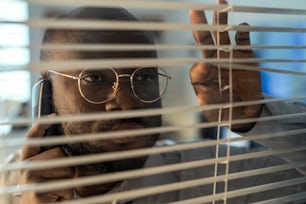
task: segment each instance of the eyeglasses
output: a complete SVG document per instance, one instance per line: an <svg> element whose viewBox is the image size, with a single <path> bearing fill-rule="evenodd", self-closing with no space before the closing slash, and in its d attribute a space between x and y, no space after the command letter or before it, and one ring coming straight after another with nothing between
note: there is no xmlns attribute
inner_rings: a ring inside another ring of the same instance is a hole
<svg viewBox="0 0 306 204"><path fill-rule="evenodd" d="M131 88L133 93L136 98L142 102L147 103L152 103L158 101L166 91L168 84L168 80L172 78L162 69L154 67L140 67L135 70L132 74L118 74L114 69L92 70L83 70L78 76L74 76L66 74L51 70L49 72L66 77L71 79L78 80L78 88L81 96L88 102L94 104L99 104L104 103L113 99L116 95L119 89L119 79L125 77L129 78Z"/></svg>

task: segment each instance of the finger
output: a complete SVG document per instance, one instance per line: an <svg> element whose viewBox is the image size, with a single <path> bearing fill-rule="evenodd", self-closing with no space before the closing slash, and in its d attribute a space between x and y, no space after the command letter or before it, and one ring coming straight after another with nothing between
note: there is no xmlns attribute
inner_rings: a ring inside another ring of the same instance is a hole
<svg viewBox="0 0 306 204"><path fill-rule="evenodd" d="M44 136L46 130L52 125L50 124L36 124L30 129L26 135L26 139L29 139L43 137L43 134ZM40 153L40 145L24 145L22 149L22 154L21 156L22 160L29 158L39 153ZM55 116L55 114L51 114L48 116L53 117Z"/></svg>
<svg viewBox="0 0 306 204"><path fill-rule="evenodd" d="M218 81L217 69L209 67L207 64L201 63L195 63L190 70L190 77L192 85L200 85L209 86L212 84L216 83L216 81Z"/></svg>
<svg viewBox="0 0 306 204"><path fill-rule="evenodd" d="M32 177L36 177L48 179L55 178L70 178L74 177L74 168L70 167L57 167L59 168L46 169L42 169L30 171L30 173ZM67 158L67 156L65 152L61 147L58 147L53 149L43 152L32 157L31 157L30 161L45 160L43 161L58 159L63 158Z"/></svg>
<svg viewBox="0 0 306 204"><path fill-rule="evenodd" d="M221 32L214 31L214 36L216 40L216 43L222 45L228 45L230 44L230 40L229 36L228 31L219 31ZM228 14L227 12L223 12L215 11L214 13L214 17L213 24L216 25L227 25L228 23ZM227 5L227 2L224 0L219 0L219 4L223 4Z"/></svg>
<svg viewBox="0 0 306 204"><path fill-rule="evenodd" d="M237 46L238 45L248 45L252 44L250 42L250 36L248 31L239 31L241 32L237 32L235 38ZM238 26L250 26L246 23L242 23Z"/></svg>
<svg viewBox="0 0 306 204"><path fill-rule="evenodd" d="M61 167L59 168L54 168L45 170L39 169L41 170L33 170L29 172L28 173L29 177L30 175L31 177L27 179L30 180L32 179L30 178L52 179L56 179L73 178L74 176L74 168L70 167Z"/></svg>
<svg viewBox="0 0 306 204"><path fill-rule="evenodd" d="M62 189L64 190L59 190L50 192L38 193L36 194L37 200L41 203L47 203L51 202L53 203L57 201L60 201L69 200L73 199L74 193L73 189Z"/></svg>
<svg viewBox="0 0 306 204"><path fill-rule="evenodd" d="M59 201L70 200L72 199L74 195L74 191L71 189L67 189L69 190L62 190L57 192L57 193L59 196L58 202Z"/></svg>
<svg viewBox="0 0 306 204"><path fill-rule="evenodd" d="M41 125L43 124L38 124L34 126L33 126L27 134L26 137L27 139L41 137L43 136L45 132L50 126L51 125L45 125L47 124ZM40 145L24 145L22 149L22 153L21 157L23 161L24 160L33 156L39 153L40 151Z"/></svg>
<svg viewBox="0 0 306 204"><path fill-rule="evenodd" d="M193 33L194 38L197 44L202 45L214 45L214 42L213 37L210 31L202 31L194 30ZM203 11L195 10L190 10L189 14L191 23L194 24L207 24L207 20L205 15ZM212 57L214 53L215 52L211 50L207 50L203 49L202 52L203 57Z"/></svg>

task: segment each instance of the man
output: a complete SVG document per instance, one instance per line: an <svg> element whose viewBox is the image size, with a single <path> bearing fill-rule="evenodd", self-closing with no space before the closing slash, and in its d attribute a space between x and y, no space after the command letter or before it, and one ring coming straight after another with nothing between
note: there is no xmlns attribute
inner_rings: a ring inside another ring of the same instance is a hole
<svg viewBox="0 0 306 204"><path fill-rule="evenodd" d="M52 70L44 74L45 78L49 78L52 82L53 100L56 112L60 115L80 113L103 112L161 107L161 103L159 99L158 86L156 79L156 68L146 68L138 67L127 69L106 69L101 71L93 69L84 69L80 71L62 72L57 72ZM40 147L35 148L31 147L24 147L21 159L26 160L26 159L45 160L53 158L68 157L67 153L71 156L116 151L149 147L153 146L157 138L157 135L151 135L140 137L132 137L95 141L91 141L87 143L73 144L66 145L63 152L63 148L55 148L45 152L40 153ZM104 43L131 43L140 44L147 43L154 44L152 36L148 33L137 31L104 31L62 30L51 29L46 32L44 39L44 43L55 43L55 42L99 44ZM149 127L161 126L161 116L152 117L115 120L103 120L83 122L69 122L61 124L62 128L63 134L70 135L131 129L137 129ZM90 51L86 52L56 51L41 51L41 60L64 61L79 59L136 58L156 58L156 51L140 52L129 52L125 51L111 52L98 52ZM120 161L83 166L79 166L75 168L61 168L62 174L56 175L57 179L77 176L78 177L89 175L139 168L143 166L145 158L138 158L134 159L127 159ZM80 9L71 13L70 18L85 19L93 19L130 20L134 21L137 19L124 10L116 9L98 9L91 8L87 9ZM105 193L111 189L116 183L109 184L87 188L78 187L75 189L78 195L82 196L86 196ZM30 179L26 179L25 183L32 182L36 182L49 175L53 170L40 171L39 176L34 176ZM29 132L28 137L35 137L46 130L47 126L40 126L38 125ZM54 198L43 195L43 197L31 198L31 203L53 201ZM71 198L73 190L61 191L58 200ZM70 76L78 76L79 80L73 80ZM133 82L129 81L131 76L133 76ZM138 93L141 91L145 93Z"/></svg>
<svg viewBox="0 0 306 204"><path fill-rule="evenodd" d="M157 108L161 107L159 88L156 83L158 76L165 80L170 79L166 73L156 68L131 67L127 69L121 69L113 68L104 70L86 69L61 72L62 71L51 70L43 76L51 81L53 93L53 99L55 110L58 115L100 112L122 111L140 109ZM216 157L214 147L209 147L190 150L115 161L88 164L79 166L58 167L54 169L32 170L22 170L18 182L20 184L33 184L64 179L76 179L84 177L128 170L150 167L155 167L175 163L202 160ZM200 178L209 178L214 176L214 165L209 165L192 169L112 182L99 184L92 186L79 186L69 189L60 189L50 192L23 192L21 196L12 198L19 202L35 204L40 203L49 203L80 198L85 199L92 196L103 195L165 184L173 184L183 181L190 181ZM20 157L22 161L38 161L72 157L78 155L84 155L152 147L158 139L158 135L146 135L139 137L125 137L117 139L98 140L66 145L42 151L40 146L24 146ZM148 32L126 31L96 31L58 30L54 29L46 32L43 43L153 43L152 37ZM226 88L229 82L226 71L222 71L221 92L219 89L218 74L214 66L207 64L195 64L190 71L191 81L194 87L200 105L229 102L229 92ZM65 122L61 124L63 134L72 137L77 134L89 134L99 132L137 129L161 126L161 116L150 117L114 120L101 120L82 122ZM126 200L112 201L120 203L164 203L210 195L214 192L219 193L226 191L224 183L220 182L216 186L209 184L158 194L133 198ZM58 51L42 52L42 60L55 61L81 59L126 58L156 58L156 53L151 51L141 52L129 52L125 51L115 52L84 52ZM259 72L247 71L234 71L233 76L234 101L240 101L259 100L261 98L260 77ZM229 181L227 189L232 190L279 181L286 179L303 177L296 169L238 179ZM88 19L136 20L133 16L123 9L109 9L87 8L72 12L67 18ZM261 193L246 195L234 198L228 198L228 203L245 203L274 198L283 195L288 195L303 191L306 186L296 185L290 188L286 187ZM284 164L284 159L277 157L265 157L256 159L232 162L229 169L231 173L270 166ZM259 116L263 108L260 104L235 109L232 115L234 119L245 119ZM213 44L213 38L209 32L194 31L195 40L200 44ZM27 138L41 138L50 125L36 125L27 133ZM190 16L192 23L206 23L205 16L202 11L191 11ZM249 45L249 38L248 33L237 32L236 40L238 44ZM251 123L235 125L231 128L245 133L258 124ZM252 51L236 51L233 56L243 58L254 58ZM218 120L215 111L205 112L206 118L211 121ZM228 33L220 34L220 43L229 44ZM204 57L216 57L216 52L203 50ZM229 110L223 110L221 118L226 121L231 115ZM218 15L220 23L226 24L227 13ZM245 152L245 149L231 148L232 155ZM226 147L220 145L219 156L226 156ZM217 175L226 173L226 167L220 164ZM139 88L137 82L150 84L143 87L144 93ZM229 57L225 52L221 52L222 57ZM95 89L97 84L105 89ZM221 203L222 197L215 200Z"/></svg>

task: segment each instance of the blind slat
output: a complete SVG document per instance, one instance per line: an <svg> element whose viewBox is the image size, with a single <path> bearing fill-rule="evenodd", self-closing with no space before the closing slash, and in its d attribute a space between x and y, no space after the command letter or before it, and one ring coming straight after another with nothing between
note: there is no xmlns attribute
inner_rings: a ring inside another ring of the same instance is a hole
<svg viewBox="0 0 306 204"><path fill-rule="evenodd" d="M250 31L263 32L261 31L270 32L287 32L302 33L306 32L306 28L300 27L275 27L263 26L229 25L225 25L217 24L219 25L197 24L168 23L144 22L121 21L93 20L70 20L62 19L58 20L52 19L32 19L27 21L2 21L2 23L7 24L17 24L24 25L29 27L38 28L46 28L69 29L84 29L95 30L104 29L109 30L113 29L120 30L140 30L144 31L146 30L153 31L186 30L190 31L194 30L203 31L217 31L221 32L230 31L239 31L243 32Z"/></svg>
<svg viewBox="0 0 306 204"><path fill-rule="evenodd" d="M253 204L270 204L272 203L283 204L294 201L300 200L305 198L306 196L306 192L301 192L303 193L299 193L287 196L281 196L277 198L273 199L265 200L265 201L250 203Z"/></svg>
<svg viewBox="0 0 306 204"><path fill-rule="evenodd" d="M240 12L263 13L281 14L306 15L306 9L292 9L284 8L262 7L247 6L223 5L214 4L198 3L181 2L153 1L147 1L115 0L105 0L101 1L97 0L67 0L63 1L57 0L27 0L28 3L33 4L53 5L68 6L74 5L77 6L84 6L84 5L96 7L103 7L101 6L110 7L120 7L133 8L156 9L161 9L180 10L180 9L184 10L188 9L207 10L229 11Z"/></svg>
<svg viewBox="0 0 306 204"><path fill-rule="evenodd" d="M73 180L69 179L65 180L59 180L55 182L51 182L32 185L28 185L10 186L6 188L0 190L0 195L15 193L20 193L28 191L43 192L60 189L70 188L76 186L83 186L91 184L108 183L106 182L118 181L126 179L130 179L157 174L181 170L191 169L200 167L204 167L203 166L204 161L195 161L191 162L187 162L178 164L172 164L160 167L151 167L146 169L142 169L122 172L116 173L110 173L105 175L91 176L79 178ZM219 175L215 177L209 177L198 179L201 181L201 185L209 184L215 182L220 182L226 179L231 180L239 179L253 176L257 176L265 174L278 172L297 168L301 168L306 166L306 162L300 162L298 163L294 163L263 168L251 170L242 171L228 174L229 175Z"/></svg>
<svg viewBox="0 0 306 204"><path fill-rule="evenodd" d="M238 190L235 190L223 193L219 193L213 196L205 196L188 200L175 202L176 204L180 204L197 203L210 202L214 200L221 200L225 197L225 193L227 198L228 199L240 196L247 195L254 193L262 192L292 185L301 184L305 182L306 182L306 177L302 177L302 178L287 180L282 181L269 184L261 185L253 187L246 188Z"/></svg>
<svg viewBox="0 0 306 204"><path fill-rule="evenodd" d="M284 131L264 132L243 137L220 139L220 127L230 128L234 125L248 123L262 123L280 120L296 120L306 116L304 112L245 119L233 119L233 108L244 106L277 102L285 102L291 100L305 100L306 96L293 97L280 99L267 99L255 101L239 102L233 102L233 70L246 70L266 72L305 77L306 73L305 69L293 69L297 64L304 67L306 61L302 54L298 57L284 56L261 58L234 58L234 50L278 50L293 49L300 52L306 50L305 45L246 45L190 45L188 40L187 44L161 44L151 45L143 44L139 45L131 44L49 44L43 45L31 44L27 46L10 45L0 46L5 49L16 48L24 48L31 51L44 50L125 51L143 51L147 50L168 51L187 51L216 50L217 58L202 58L190 57L190 52L186 58L181 57L150 59L108 59L86 60L56 61L40 63L32 62L25 64L1 64L0 74L16 71L25 71L30 73L52 69L59 71L75 70L90 68L99 70L111 67L120 68L127 68L139 66L164 66L174 71L177 66L188 65L188 70L190 65L196 63L208 63L214 65L219 72L224 69L230 71L228 85L230 98L228 103L203 106L190 106L134 111L122 111L114 113L103 113L70 115L51 118L43 117L39 119L28 118L5 121L0 120L0 126L12 126L71 121L107 120L123 118L140 117L148 117L156 115L189 114L212 110L219 110L220 117L222 109L229 109L229 119L215 122L176 124L161 127L113 132L73 135L76 137L43 138L26 140L22 138L11 140L3 137L0 143L1 149L26 145L43 145L83 142L94 140L133 136L142 136L146 134L179 132L187 130L196 130L202 128L216 127L218 131L218 139L210 141L197 141L193 143L179 144L172 146L137 149L50 160L46 161L2 163L0 167L0 172L6 174L23 169L32 170L79 165L91 163L132 158L147 155L168 153L175 151L195 150L196 148L215 147L215 151L210 158L197 161L190 161L148 168L67 180L29 185L13 185L0 188L0 195L9 196L9 194L29 191L42 192L85 185L89 185L136 178L181 170L189 170L210 165L214 167L215 176L204 178L192 178L193 180L175 182L162 185L136 189L67 201L63 203L78 203L115 202L127 199L132 199L209 184L214 184L214 194L179 201L175 203L193 203L214 202L222 199L226 203L228 199L267 191L306 183L306 178L300 168L306 168L305 161L297 162L286 157L286 164L230 173L229 169L231 162L274 156L280 158L289 154L304 154L306 150L304 143L286 148L276 148L253 152L231 155L231 148L233 143L242 141L271 140L282 140L291 135L291 139L297 138L306 133L306 128ZM218 38L224 33L235 31L246 32L275 32L287 34L301 34L306 33L306 27L299 25L291 26L287 24L283 26L254 26L219 24L219 19L215 25L203 24L173 23L169 20L157 22L151 21L145 22L113 21L76 20L40 18L23 21L8 20L0 17L1 26L22 26L36 31L47 28L69 29L108 30L125 30L158 31L187 32L191 35L192 31L217 31ZM225 5L187 2L122 0L19 0L31 6L55 6L64 7L79 6L108 7L121 7L141 9L145 11L186 12L190 9L217 11L221 13L227 12L231 14L243 13L272 16L277 13L287 17L301 16L306 15L306 9L298 9L267 7L230 5ZM236 179L247 178L251 176L259 176L269 173L278 173L286 170L296 170L301 173L301 177L272 183L244 188L229 190L229 182ZM306 194L304 192L257 202L256 204L275 202L293 201L306 198ZM259 63L272 63L291 64L286 69L249 65ZM225 190L221 193L217 192L217 184L222 184ZM225 167L225 173L220 175L218 171L220 166ZM220 145L225 148L225 154L219 155ZM222 52L227 52L228 59L220 58Z"/></svg>
<svg viewBox="0 0 306 204"><path fill-rule="evenodd" d="M280 73L292 74L301 75L306 75L306 72L302 71L289 70L281 70L277 68L269 68L254 66L236 64L239 63L256 63L265 62L269 63L274 62L283 63L288 62L295 63L305 63L306 61L305 59L269 59L263 58L255 59L251 58L247 59L241 59L237 58L233 59L225 59L211 58L207 59L199 58L163 58L155 59L150 58L146 59L122 59L112 60L113 59L84 60L56 61L50 63L46 62L40 63L31 63L27 65L3 65L2 70L0 70L0 73L6 72L19 71L30 71L32 72L54 70L55 71L66 71L88 69L103 69L112 67L121 68L126 68L144 66L160 66L158 67L173 66L189 65L196 63L209 63L218 65L219 64L226 68L230 66L233 69L242 70L265 71ZM224 63L231 63L228 65Z"/></svg>
<svg viewBox="0 0 306 204"><path fill-rule="evenodd" d="M19 48L33 50L63 50L96 51L138 51L155 50L159 51L164 50L176 50L174 51L183 50L203 50L201 49L210 50L229 50L227 51L234 50L253 50L251 49L262 50L272 49L274 50L279 49L277 50L292 49L306 49L306 46L300 45L217 45L219 46L213 45L192 45L170 44L154 44L156 45L145 44L141 45L137 44L94 44L96 45L88 44L63 44L58 43L54 44L53 43L41 45L36 44L32 44L28 46L10 45L3 46L3 48L9 49L12 48Z"/></svg>
<svg viewBox="0 0 306 204"><path fill-rule="evenodd" d="M4 166L0 169L2 173L2 171L9 171L21 169L42 169L58 167L70 166L79 165L97 162L116 160L137 157L146 155L161 153L170 151L166 148L161 149L159 148L153 148L151 149L142 149L126 151L115 152L82 156L69 157L69 159L64 158L48 160L49 161L41 161L10 163ZM280 155L281 154L285 154L302 151L306 151L306 147L302 146L296 146L298 147L283 149L279 149L260 151L261 152L246 153L239 155L232 155L229 157L226 156L204 160L207 165L216 163L217 162L227 162L238 161L247 159L251 159L260 157ZM187 148L192 148L192 145L189 147ZM194 148L196 148L196 143Z"/></svg>

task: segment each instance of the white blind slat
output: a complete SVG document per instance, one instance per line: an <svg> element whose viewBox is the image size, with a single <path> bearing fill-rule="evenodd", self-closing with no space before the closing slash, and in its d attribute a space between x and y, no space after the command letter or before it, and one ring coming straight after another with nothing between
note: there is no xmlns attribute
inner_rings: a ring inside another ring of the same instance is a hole
<svg viewBox="0 0 306 204"><path fill-rule="evenodd" d="M88 69L103 69L113 67L120 68L124 68L144 66L157 66L161 67L174 66L188 65L196 63L208 63L219 64L223 67L231 67L234 69L243 70L265 71L292 74L301 74L305 75L304 71L285 70L281 70L277 68L269 68L246 65L241 65L236 63L245 63L276 62L283 63L288 62L305 63L306 59L267 59L263 58L255 59L251 58L247 59L220 59L214 58L210 59L192 58L174 58L154 59L150 58L148 59L120 59L114 60L110 59L84 60L57 61L50 63L46 62L42 63L31 63L27 65L4 65L2 70L0 70L1 72L24 71L30 71L32 72L54 70L57 71L66 71ZM232 63L229 65L224 63Z"/></svg>
<svg viewBox="0 0 306 204"><path fill-rule="evenodd" d="M97 154L84 156L80 156L70 157L68 160L65 158L54 159L46 161L41 161L11 163L1 168L2 171L7 170L30 169L42 169L58 167L70 166L86 164L96 162L109 161L121 159L125 159L130 158L159 153L170 152L166 147L161 149L160 148L144 149L124 151L107 153L101 154ZM302 146L296 146L298 147L282 149L268 150L258 152L248 153L230 156L229 158L226 156L213 158L211 159L207 159L203 161L206 165L213 164L216 162L226 162L228 163L234 161L238 161L247 159L251 159L261 157L278 155L292 153L306 150L306 147ZM198 147L196 143L194 148ZM187 149L191 149L190 145Z"/></svg>
<svg viewBox="0 0 306 204"><path fill-rule="evenodd" d="M306 192L302 193L298 193L293 195L285 196L280 196L279 198L271 199L259 202L251 203L254 204L265 204L276 203L281 204L295 201L300 200L304 198L305 198L306 194Z"/></svg>
<svg viewBox="0 0 306 204"><path fill-rule="evenodd" d="M211 148L212 156L198 160L182 161L165 165L73 179L66 179L44 183L24 185L8 185L0 188L0 203L1 197L31 191L40 193L79 186L92 185L116 181L132 179L164 173L171 173L209 166L213 168L214 176L194 178L155 186L142 187L125 191L93 196L62 202L66 204L85 204L107 202L117 203L123 201L175 191L182 191L189 188L212 184L212 194L194 196L188 199L175 202L179 204L186 203L201 203L221 201L225 204L230 203L230 199L242 196L246 196L287 187L296 188L306 185L306 178L304 174L305 162L292 160L284 156L291 155L303 155L306 151L303 141L293 145L279 142L290 137L293 141L306 133L306 128L294 128L290 130L265 130L259 133L255 133L242 137L232 137L231 132L227 133L228 138L221 138L221 128L229 128L238 124L252 123L269 124L275 121L298 120L306 116L305 111L290 113L284 112L277 115L243 119L233 119L233 108L261 104L271 104L292 101L302 101L306 99L305 93L295 97L264 99L255 101L233 102L233 76L232 71L257 71L287 75L293 77L305 77L306 73L305 66L306 60L304 54L306 46L301 43L296 44L289 42L282 44L273 43L269 45L263 41L253 45L221 45L219 37L225 33L244 32L253 32L258 34L269 33L276 33L302 36L306 31L306 27L295 23L279 24L253 24L247 25L220 24L218 19L215 24L193 24L172 18L156 22L152 19L146 22L124 21L55 19L47 17L32 17L27 20L11 20L0 16L0 26L23 26L36 32L46 28L67 29L143 31L155 31L169 33L174 37L182 38L179 33L189 33L191 39L193 30L216 32L216 45L195 45L183 39L177 43L172 41L155 44L85 44L55 43L41 45L34 42L28 45L18 45L13 43L8 45L2 45L0 40L0 51L20 48L35 52L40 50L95 51L149 51L154 50L172 53L155 59L151 58L132 59L78 59L67 61L36 62L34 59L27 64L2 63L0 58L0 75L17 71L25 71L31 73L52 70L63 72L70 70L117 68L126 68L144 66L160 66L172 72L179 72L178 68L189 67L195 63L207 63L214 66L219 73L223 70L229 70L229 84L225 84L229 91L229 99L228 103L199 106L188 105L184 106L158 108L154 109L91 113L84 113L60 116L52 118L45 117L34 119L30 117L5 120L0 119L0 128L6 126L17 127L23 125L100 120L113 120L125 118L159 116L174 117L178 114L198 114L204 111L219 110L219 119L214 122L185 122L159 127L87 134L80 134L73 137L54 137L27 139L18 137L13 139L1 136L0 147L4 151L9 148L14 148L26 145L54 145L97 140L104 140L122 137L141 137L145 135L159 133L164 134L181 132L213 127L217 129L217 139L206 141L198 140L192 143L186 143L160 147L144 148L87 155L43 161L27 161L7 163L2 162L0 166L0 173L7 175L14 171L25 170L42 170L50 168L84 165L89 163L109 161L177 152L181 152L203 148ZM302 17L306 14L306 9L271 6L262 6L236 5L234 0L226 5L181 1L95 0L27 0L21 1L31 6L47 9L57 6L65 9L72 6L113 7L133 8L138 11L151 12L160 16L160 12L187 13L189 9L193 9L233 14L233 21L236 14L242 15L275 17L277 13L289 18ZM267 174L281 174L282 171L292 171L300 173L300 177L282 178L278 181L273 181L263 184L231 189L229 184L237 179L246 179L252 176L260 177ZM237 162L268 157L283 159L285 164L276 164L271 166L231 172L230 164ZM277 148L263 148L255 152L248 152L232 155L232 144L239 142L248 142L261 140L275 141L281 145ZM239 58L233 53L238 50L273 51L293 50L302 53L296 57L281 55L275 57ZM282 203L306 199L306 192L297 193L259 201L252 204ZM194 52L200 54L202 50L211 50L216 52L216 57L212 58L195 57ZM221 120L221 111L229 109L229 118ZM217 190L217 185L222 185L222 192ZM226 54L229 58L221 58L221 54ZM220 175L219 170L224 167L224 171ZM226 152L220 153L221 147ZM220 73L219 86L222 81ZM186 53L181 57L180 52ZM281 65L288 65L285 69ZM0 110L0 117L4 114ZM2 98L0 94L0 107ZM175 52L180 53L177 57Z"/></svg>
<svg viewBox="0 0 306 204"><path fill-rule="evenodd" d="M20 48L32 50L32 51L37 50L63 50L96 51L140 51L155 50L159 51L164 50L172 50L176 51L181 50L200 50L204 49L209 50L249 50L253 49L260 50L266 50L271 49L275 50L294 49L306 49L306 46L300 45L217 45L219 46L213 45L192 45L170 44L157 44L153 45L147 44L140 45L132 44L126 44L122 45L114 44L94 44L96 45L88 44L70 44L58 43L54 44L50 43L48 44L40 45L36 44L32 44L28 46L10 45L2 46L7 49L14 48Z"/></svg>
<svg viewBox="0 0 306 204"><path fill-rule="evenodd" d="M263 192L268 190L277 189L283 187L302 183L306 181L306 180L305 176L304 178L293 179L269 184L262 185L238 190L235 190L223 193L219 193L213 196L205 196L197 198L185 200L186 201L179 201L174 203L179 204L197 203L210 202L214 200L223 200L223 199L226 193L227 198L232 198L244 195L247 195L251 193Z"/></svg>
<svg viewBox="0 0 306 204"><path fill-rule="evenodd" d="M106 175L89 176L82 178L61 180L54 182L44 183L32 185L21 185L17 187L13 186L0 190L0 195L3 194L19 193L28 191L43 192L51 191L52 190L70 188L76 186L87 186L85 185L104 183L115 181L119 181L125 179L138 178L142 176L148 176L163 173L196 168L201 167L206 164L202 161L195 161L191 162L187 162L179 164L173 164L160 167L151 167L147 169L143 169L123 172L106 174ZM227 179L232 180L238 179L265 174L279 172L292 169L304 167L306 166L306 162L302 162L298 163L294 163L263 168L238 172L234 173L219 175L215 177L210 177L198 179L201 181L201 185L209 184L215 182L221 182Z"/></svg>
<svg viewBox="0 0 306 204"><path fill-rule="evenodd" d="M194 30L203 31L217 31L221 32L230 31L238 31L245 32L249 31L260 32L264 31L269 32L292 32L296 33L300 32L302 33L306 32L306 28L296 27L297 28L289 27L273 27L263 26L229 25L223 25L191 24L171 23L141 22L124 21L90 20L67 20L63 19L59 20L49 19L33 19L26 21L5 21L2 23L12 24L16 24L25 25L30 27L41 28L46 28L69 29L80 29L95 30L104 29L109 30L113 29L120 30L144 30L153 31L186 30L190 31Z"/></svg>
<svg viewBox="0 0 306 204"><path fill-rule="evenodd" d="M186 10L190 9L205 10L232 11L237 12L249 12L269 14L284 14L305 15L306 13L306 9L295 9L281 8L265 7L243 6L239 6L231 5L229 6L225 5L221 5L201 3L178 2L156 1L144 1L110 0L112 1L106 0L102 1L96 0L67 0L63 1L57 0L51 1L53 0L27 0L31 4L39 4L67 6L75 5L76 6L84 6L84 5L96 7L103 7L101 6L110 7L123 7L127 8L134 7L132 8L157 9L164 9L177 10L179 9Z"/></svg>

